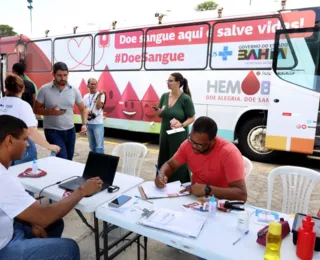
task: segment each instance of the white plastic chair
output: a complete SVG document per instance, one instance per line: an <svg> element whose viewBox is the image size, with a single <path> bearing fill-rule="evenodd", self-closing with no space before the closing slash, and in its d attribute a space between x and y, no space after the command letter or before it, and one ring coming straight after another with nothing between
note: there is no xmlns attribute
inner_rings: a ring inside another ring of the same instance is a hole
<svg viewBox="0 0 320 260"><path fill-rule="evenodd" d="M247 158L243 156L244 165L245 173L245 178L246 180L251 173L253 168L253 165L251 161Z"/></svg>
<svg viewBox="0 0 320 260"><path fill-rule="evenodd" d="M123 159L122 160L122 164L121 171L122 173L138 177L140 174L141 167L147 153L147 148L145 145L138 143L130 142L126 142L128 143L123 143L115 147L112 153L114 156L118 156Z"/></svg>
<svg viewBox="0 0 320 260"><path fill-rule="evenodd" d="M302 213L307 214L308 210L308 205L310 200L311 194L316 185L320 182L320 173L316 171L309 169L301 167L287 166L282 166L276 168L271 171L268 177L268 196L267 209L271 209L272 194L273 190L274 180L276 176L280 176L282 180L283 194L283 199L282 208L281 212L289 214L298 213Z"/></svg>

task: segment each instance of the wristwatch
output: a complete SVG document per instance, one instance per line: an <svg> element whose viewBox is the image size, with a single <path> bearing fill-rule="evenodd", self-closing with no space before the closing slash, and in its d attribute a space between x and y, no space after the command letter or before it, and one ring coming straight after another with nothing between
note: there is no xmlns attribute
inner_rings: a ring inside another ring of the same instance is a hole
<svg viewBox="0 0 320 260"><path fill-rule="evenodd" d="M205 190L205 197L208 197L211 193L212 190L211 189L210 185L206 185Z"/></svg>

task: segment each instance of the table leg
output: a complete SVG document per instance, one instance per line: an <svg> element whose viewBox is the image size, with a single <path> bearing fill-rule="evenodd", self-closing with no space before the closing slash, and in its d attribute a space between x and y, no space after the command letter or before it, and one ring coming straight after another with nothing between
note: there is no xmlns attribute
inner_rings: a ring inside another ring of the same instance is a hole
<svg viewBox="0 0 320 260"><path fill-rule="evenodd" d="M146 237L144 237L144 260L147 260L147 242L148 238Z"/></svg>
<svg viewBox="0 0 320 260"><path fill-rule="evenodd" d="M140 245L141 247L140 242L140 236L137 240L137 259L140 260Z"/></svg>
<svg viewBox="0 0 320 260"><path fill-rule="evenodd" d="M97 220L96 216L94 212L94 227L95 243L96 259L97 260L101 259L100 258L100 253L99 236L99 227L98 218Z"/></svg>
<svg viewBox="0 0 320 260"><path fill-rule="evenodd" d="M103 222L103 230L104 238L103 236L104 248L104 258L105 260L109 259L108 254L108 236L109 232L108 228L108 224L107 222Z"/></svg>

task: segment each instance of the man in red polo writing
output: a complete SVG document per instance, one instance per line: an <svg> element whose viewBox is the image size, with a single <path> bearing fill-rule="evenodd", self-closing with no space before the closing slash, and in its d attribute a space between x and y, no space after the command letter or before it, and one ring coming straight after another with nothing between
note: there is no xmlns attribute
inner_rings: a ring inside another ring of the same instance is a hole
<svg viewBox="0 0 320 260"><path fill-rule="evenodd" d="M183 164L187 163L192 173L192 185L185 189L189 191L194 195L199 197L204 196L209 196L213 195L219 199L247 201L247 193L245 181L243 158L240 152L234 144L228 141L216 136L218 130L215 121L208 117L200 117L194 123L191 133L187 141L183 142L174 156L161 167L160 171L155 180L156 187L164 188L169 177Z"/></svg>

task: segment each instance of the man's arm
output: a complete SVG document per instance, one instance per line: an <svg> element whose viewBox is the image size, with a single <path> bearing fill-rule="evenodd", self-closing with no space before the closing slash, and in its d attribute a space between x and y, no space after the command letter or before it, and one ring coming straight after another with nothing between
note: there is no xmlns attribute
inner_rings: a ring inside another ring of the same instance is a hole
<svg viewBox="0 0 320 260"><path fill-rule="evenodd" d="M160 188L164 188L166 184L168 179L173 173L177 169L181 166L183 165L173 158L170 159L170 160L163 164L163 165L160 170L160 172L157 176L155 180L155 182L156 186Z"/></svg>
<svg viewBox="0 0 320 260"><path fill-rule="evenodd" d="M211 186L211 194L209 195L213 195L212 194L217 198L229 200L233 200L246 201L247 199L247 194L246 185L244 180L239 180L228 184L229 187L227 188L222 188Z"/></svg>
<svg viewBox="0 0 320 260"><path fill-rule="evenodd" d="M79 102L81 103L76 104L81 114L82 122L85 126L87 123L88 111L83 102Z"/></svg>
<svg viewBox="0 0 320 260"><path fill-rule="evenodd" d="M32 94L32 109L34 107L36 99L36 94Z"/></svg>
<svg viewBox="0 0 320 260"><path fill-rule="evenodd" d="M90 179L82 186L71 194L66 198L60 201L53 204L47 205L41 204L38 202L33 203L33 204L18 215L16 217L18 220L26 222L32 225L37 225L43 228L47 227L56 221L62 218L71 211L78 202L87 195L91 195L100 190L100 184L103 184L99 177Z"/></svg>
<svg viewBox="0 0 320 260"><path fill-rule="evenodd" d="M210 196L213 195L217 198L220 199L233 200L246 201L247 199L247 194L246 185L244 180L237 180L239 181L235 181L228 184L229 188L222 188L210 185L211 191ZM196 183L191 186L187 187L187 188L180 191L180 193L186 192L187 191L198 197L200 197L205 196L205 192L206 184L202 184Z"/></svg>
<svg viewBox="0 0 320 260"><path fill-rule="evenodd" d="M103 106L103 104L105 100L105 95L103 91L100 91L100 92L97 97L97 100L96 107L98 110L102 108Z"/></svg>
<svg viewBox="0 0 320 260"><path fill-rule="evenodd" d="M57 110L58 106L57 105L54 107L50 109L46 109L44 105L45 104L42 104L38 101L36 99L34 107L34 114L39 115L49 116L53 115L58 116L58 115L62 115L66 112L65 111Z"/></svg>

